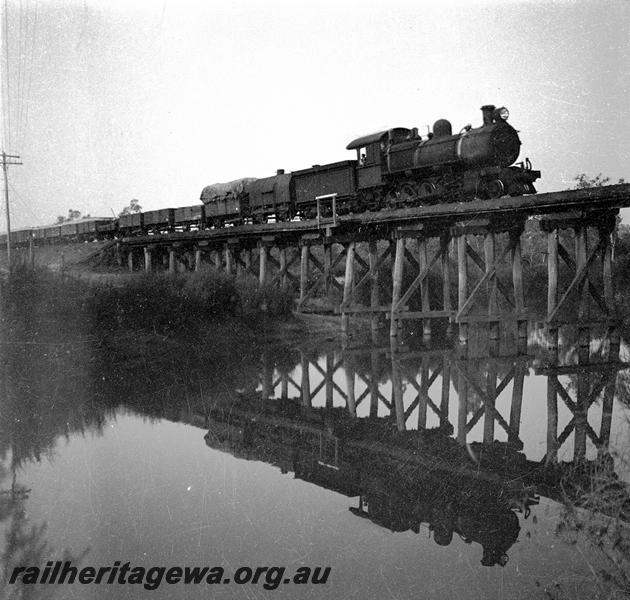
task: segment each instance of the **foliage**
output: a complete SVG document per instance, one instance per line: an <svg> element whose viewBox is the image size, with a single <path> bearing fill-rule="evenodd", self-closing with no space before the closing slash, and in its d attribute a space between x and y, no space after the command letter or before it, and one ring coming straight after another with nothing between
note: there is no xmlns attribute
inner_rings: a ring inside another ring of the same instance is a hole
<svg viewBox="0 0 630 600"><path fill-rule="evenodd" d="M67 323L67 328L96 326L97 330L130 329L164 333L198 330L207 324L231 315L255 321L262 315L273 317L284 317L290 314L292 306L292 293L269 285L259 289L256 278L236 279L208 268L191 273L150 273L120 279L113 283L90 283L52 272L44 268L31 268L27 263L17 263L7 277L0 280L1 314L30 328L37 327L37 319Z"/></svg>
<svg viewBox="0 0 630 600"><path fill-rule="evenodd" d="M570 545L586 544L589 550L588 556L584 556L598 589L597 598L608 599L627 598L630 593L630 508L627 497L627 484L619 480L614 470L613 459L609 456L604 456L591 464L585 486L580 486L580 476L566 478L561 488L565 491L564 512L555 532ZM625 460L623 456L618 460Z"/></svg>
<svg viewBox="0 0 630 600"><path fill-rule="evenodd" d="M206 320L234 313L237 302L237 298L232 281L225 276L204 270L189 275L179 274L146 274L139 277L128 278L119 285L101 285L94 288L90 298L90 311L98 327L133 329L146 329L158 332L169 332L181 329L193 330Z"/></svg>
<svg viewBox="0 0 630 600"><path fill-rule="evenodd" d="M39 266L31 267L27 261L15 261L8 276L0 280L0 311L3 318L11 316L17 321L22 321L29 327L35 327L37 318L48 320L55 318L63 319L66 323L66 327L70 328L77 324L76 316L84 311L89 293L89 287L85 282L75 281L69 286L68 280L61 275Z"/></svg>
<svg viewBox="0 0 630 600"><path fill-rule="evenodd" d="M99 326L145 329L163 332L198 329L203 324L225 316L258 317L262 314L278 317L289 315L292 305L291 293L269 286L259 289L255 279L245 279L237 280L208 268L189 274L152 273L136 278L127 279L121 286L99 286L93 293L90 310Z"/></svg>
<svg viewBox="0 0 630 600"><path fill-rule="evenodd" d="M274 317L286 316L291 313L293 306L293 292L289 289L279 289L271 285L267 285L260 287L256 278L251 277L248 277L237 280L236 287L239 298L239 308L242 315L249 316L262 313Z"/></svg>
<svg viewBox="0 0 630 600"><path fill-rule="evenodd" d="M69 208L67 217L59 216L57 218L56 223L59 224L76 220L81 219L82 215L81 211L70 209ZM87 213L83 218L88 218L91 216Z"/></svg>
<svg viewBox="0 0 630 600"><path fill-rule="evenodd" d="M575 184L573 189L582 189L605 186L610 184L610 178L606 176L605 178L601 172L594 177L590 177L585 173L580 173L574 177ZM620 178L616 184L621 184L625 183L624 178Z"/></svg>
<svg viewBox="0 0 630 600"><path fill-rule="evenodd" d="M128 215L131 214L138 213L142 211L142 207L137 199L132 199L128 206L124 207L118 216Z"/></svg>

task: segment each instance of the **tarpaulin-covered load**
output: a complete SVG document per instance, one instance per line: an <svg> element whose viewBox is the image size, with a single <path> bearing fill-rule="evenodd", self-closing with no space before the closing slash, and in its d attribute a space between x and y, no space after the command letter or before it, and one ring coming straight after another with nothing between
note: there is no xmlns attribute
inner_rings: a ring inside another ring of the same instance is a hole
<svg viewBox="0 0 630 600"><path fill-rule="evenodd" d="M256 180L256 178L244 178L224 183L217 183L205 187L202 191L200 199L204 204L208 204L217 200L217 199L236 198L246 190L248 184Z"/></svg>

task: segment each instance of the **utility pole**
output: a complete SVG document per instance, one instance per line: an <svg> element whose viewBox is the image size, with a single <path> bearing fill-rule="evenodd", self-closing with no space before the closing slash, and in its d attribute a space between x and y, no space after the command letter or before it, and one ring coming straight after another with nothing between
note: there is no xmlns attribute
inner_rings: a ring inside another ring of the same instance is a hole
<svg viewBox="0 0 630 600"><path fill-rule="evenodd" d="M2 135L2 164L4 177L6 218L7 232L7 266L11 270L11 237L8 177L7 169L8 165L22 165L19 161L20 157L16 155L6 154L5 147L10 144L11 138L9 134L10 127L9 122L10 107L9 102L9 40L7 35L7 22L8 18L7 9L7 2L5 0L4 7L4 11L0 12L0 52L4 51L6 63L0 64L0 116ZM5 90L6 92L6 116L5 113Z"/></svg>
<svg viewBox="0 0 630 600"><path fill-rule="evenodd" d="M7 226L7 265L10 270L11 268L11 237L10 214L8 179L7 166L10 165L21 165L21 162L17 162L21 157L17 155L8 155L3 149L2 154L2 164L4 177L5 195L6 222Z"/></svg>

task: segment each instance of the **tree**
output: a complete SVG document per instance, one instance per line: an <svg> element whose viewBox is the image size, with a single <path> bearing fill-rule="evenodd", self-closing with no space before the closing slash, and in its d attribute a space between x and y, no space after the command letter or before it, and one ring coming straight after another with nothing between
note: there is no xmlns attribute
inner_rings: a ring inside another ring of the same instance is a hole
<svg viewBox="0 0 630 600"><path fill-rule="evenodd" d="M79 219L81 218L81 211L70 209L69 208L67 217L59 216L58 215L56 223L59 224Z"/></svg>
<svg viewBox="0 0 630 600"><path fill-rule="evenodd" d="M594 177L590 177L584 173L578 174L574 179L575 183L574 189L583 189L597 187L601 187L607 185L611 182L609 177L604 177L601 172ZM620 178L617 183L621 184L625 183L625 179Z"/></svg>
<svg viewBox="0 0 630 600"><path fill-rule="evenodd" d="M142 211L142 208L137 199L131 199L130 204L121 211L118 216L128 215L129 214L138 213Z"/></svg>
<svg viewBox="0 0 630 600"><path fill-rule="evenodd" d="M574 189L582 189L602 187L609 184L610 178L606 176L605 178L601 172L593 178L584 173L579 174L573 179L576 183ZM621 216L617 214L616 221L616 226L612 234L612 247L613 259L614 259L620 236L621 235L627 234L627 226L624 226L621 222ZM616 184L624 184L626 179L620 178Z"/></svg>

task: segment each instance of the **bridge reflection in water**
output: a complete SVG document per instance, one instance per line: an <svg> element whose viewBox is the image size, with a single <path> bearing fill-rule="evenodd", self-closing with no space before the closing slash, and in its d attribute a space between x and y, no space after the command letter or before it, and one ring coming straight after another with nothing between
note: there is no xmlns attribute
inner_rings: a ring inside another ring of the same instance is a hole
<svg viewBox="0 0 630 600"><path fill-rule="evenodd" d="M437 544L448 545L455 534L482 547L482 565L504 565L520 530L518 513L527 518L542 496L559 501L578 502L594 476L603 477L624 497L625 514L630 515L630 498L624 485L618 480L609 450L616 385L626 388L623 372L629 365L621 361L619 339L595 340L587 347L568 342L538 358L528 352L507 354L499 348L431 349L392 353L387 346L357 350L332 348L322 351L299 350L276 364L268 353L261 355L259 384L218 398L203 410L207 445L244 459L264 461L309 482L356 499L349 508L352 513L395 532L428 528ZM528 444L522 441L521 423L529 423ZM546 398L540 385L546 383Z"/></svg>

